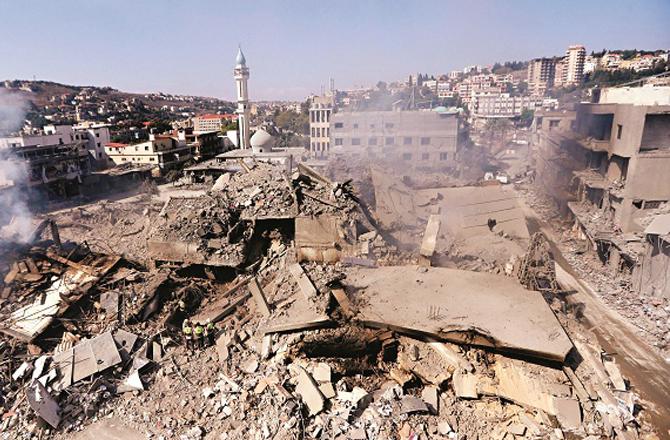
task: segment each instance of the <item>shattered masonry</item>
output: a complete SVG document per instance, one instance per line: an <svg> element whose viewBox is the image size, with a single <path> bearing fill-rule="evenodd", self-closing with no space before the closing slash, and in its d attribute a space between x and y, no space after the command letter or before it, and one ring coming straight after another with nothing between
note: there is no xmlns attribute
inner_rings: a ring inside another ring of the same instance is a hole
<svg viewBox="0 0 670 440"><path fill-rule="evenodd" d="M528 232L516 195L500 186L420 187L396 179L385 169L366 170L374 184L374 194L359 194L350 178L332 179L303 164L288 172L284 166L248 160L238 170L222 174L215 182L193 185L193 191L160 199L148 195L132 202L132 207L116 201L57 213L37 229L31 242L20 244L2 244L0 338L0 431L18 438L65 438L106 416L121 421L131 428L167 438L337 438L341 439L430 438L655 438L636 397L614 361L565 309L550 250L543 236ZM218 328L212 345L192 351L184 347L181 327L186 317L195 322L214 322ZM493 227L487 221L497 210L506 212Z"/></svg>

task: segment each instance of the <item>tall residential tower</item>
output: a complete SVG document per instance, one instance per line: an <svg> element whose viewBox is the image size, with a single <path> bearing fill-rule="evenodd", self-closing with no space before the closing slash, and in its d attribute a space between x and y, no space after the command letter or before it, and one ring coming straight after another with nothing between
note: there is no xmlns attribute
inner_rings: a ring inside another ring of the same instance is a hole
<svg viewBox="0 0 670 440"><path fill-rule="evenodd" d="M236 65L234 71L234 76L236 81L237 95L238 132L239 136L239 149L249 149L250 147L249 118L250 114L248 98L248 84L249 72L244 55L239 47L236 59Z"/></svg>

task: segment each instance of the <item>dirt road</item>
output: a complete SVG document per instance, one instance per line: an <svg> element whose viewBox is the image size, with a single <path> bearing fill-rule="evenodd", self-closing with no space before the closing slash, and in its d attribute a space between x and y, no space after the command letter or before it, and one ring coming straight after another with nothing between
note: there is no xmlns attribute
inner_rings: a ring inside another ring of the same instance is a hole
<svg viewBox="0 0 670 440"><path fill-rule="evenodd" d="M638 335L636 330L626 319L603 303L588 283L580 279L566 260L556 244L557 240L552 231L535 213L520 200L525 213L529 231L532 233L542 231L549 240L556 263L557 280L565 290L575 292L567 296L568 303L581 305L583 312L582 322L595 334L604 350L613 353L623 374L630 382L631 388L639 394L654 426L659 429L661 437L670 439L670 364Z"/></svg>

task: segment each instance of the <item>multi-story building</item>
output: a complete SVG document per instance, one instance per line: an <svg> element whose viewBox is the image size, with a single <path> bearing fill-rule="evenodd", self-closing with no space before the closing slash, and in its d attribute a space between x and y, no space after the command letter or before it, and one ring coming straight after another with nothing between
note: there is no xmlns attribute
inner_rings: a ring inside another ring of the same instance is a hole
<svg viewBox="0 0 670 440"><path fill-rule="evenodd" d="M192 118L193 128L193 132L207 132L220 131L223 126L235 120L237 116L233 114L205 114Z"/></svg>
<svg viewBox="0 0 670 440"><path fill-rule="evenodd" d="M454 167L458 159L458 146L459 114L442 107L433 110L409 111L338 112L333 114L330 121L332 150L357 157L366 157L371 160L382 161L402 168L434 170Z"/></svg>
<svg viewBox="0 0 670 440"><path fill-rule="evenodd" d="M450 98L455 96L456 92L452 84L448 81L439 81L437 85L437 96L440 98Z"/></svg>
<svg viewBox="0 0 670 440"><path fill-rule="evenodd" d="M534 110L542 107L543 102L543 98L535 96L512 96L508 93L498 93L478 93L474 94L470 103L469 107L472 117L476 119L505 118L512 118L520 116L524 110Z"/></svg>
<svg viewBox="0 0 670 440"><path fill-rule="evenodd" d="M70 125L45 126L42 132L0 138L0 162L6 162L6 165L17 171L10 176L13 185L39 191L41 195L50 198L56 196L69 196L79 194L79 183L83 177L91 173L91 162L87 148L88 141L75 139L75 133Z"/></svg>
<svg viewBox="0 0 670 440"><path fill-rule="evenodd" d="M186 162L193 158L194 146L186 142L186 135L183 131L179 131L177 136L169 135L159 135L151 133L148 141L135 144L109 143L105 146L106 153L116 165L129 164L146 164L155 165L162 172L178 168Z"/></svg>
<svg viewBox="0 0 670 440"><path fill-rule="evenodd" d="M110 142L109 125L92 122L81 122L73 127L75 141L85 141L93 166L99 169L108 167L112 164L105 151L105 145Z"/></svg>
<svg viewBox="0 0 670 440"><path fill-rule="evenodd" d="M567 58L563 58L556 61L555 66L554 80L553 87L564 87L568 85L567 79L568 63Z"/></svg>
<svg viewBox="0 0 670 440"><path fill-rule="evenodd" d="M57 145L80 143L89 153L91 165L97 168L104 168L110 165L104 151L104 145L110 141L110 136L109 127L104 124L89 122L84 122L74 126L70 125L45 125L42 130L29 133L22 133L12 136L0 138L0 148Z"/></svg>
<svg viewBox="0 0 670 440"><path fill-rule="evenodd" d="M566 70L564 76L564 83L567 85L572 85L581 83L584 73L584 68L586 53L585 47L581 45L573 45L568 47L565 58L566 66Z"/></svg>
<svg viewBox="0 0 670 440"><path fill-rule="evenodd" d="M545 187L560 188L563 195L571 193L575 196L563 200L579 222L587 228L592 209L601 211L603 217L610 221L610 232L618 230L624 233L638 231L643 229L636 221L650 210L670 200L670 174L666 172L670 167L670 87L640 87L603 89L598 103L582 103L577 106L574 130L553 130L539 135L540 156L546 161L561 157L565 159L552 162L553 174L564 176L562 182L553 182L549 179L543 182Z"/></svg>
<svg viewBox="0 0 670 440"><path fill-rule="evenodd" d="M540 96L544 96L547 90L553 86L555 77L555 60L551 58L537 58L539 59L534 59L529 62L527 75L528 87L530 94Z"/></svg>
<svg viewBox="0 0 670 440"><path fill-rule="evenodd" d="M321 158L326 156L330 148L330 122L334 107L334 96L332 93L322 96L316 96L312 97L309 111L310 133L310 150L312 157L316 157Z"/></svg>

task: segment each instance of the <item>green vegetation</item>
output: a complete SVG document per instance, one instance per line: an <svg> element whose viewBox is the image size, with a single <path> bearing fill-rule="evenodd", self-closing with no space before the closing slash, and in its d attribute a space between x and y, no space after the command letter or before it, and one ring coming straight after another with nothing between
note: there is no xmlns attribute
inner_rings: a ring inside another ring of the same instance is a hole
<svg viewBox="0 0 670 440"><path fill-rule="evenodd" d="M283 131L288 131L299 134L309 134L309 117L307 112L297 113L293 110L285 111L281 111L277 110L275 113L274 118L275 125Z"/></svg>
<svg viewBox="0 0 670 440"><path fill-rule="evenodd" d="M591 74L584 84L585 87L592 87L596 86L605 87L626 83L668 71L670 67L667 62L660 62L655 64L652 69L637 72L631 69L620 69L611 71L605 70L596 70Z"/></svg>

